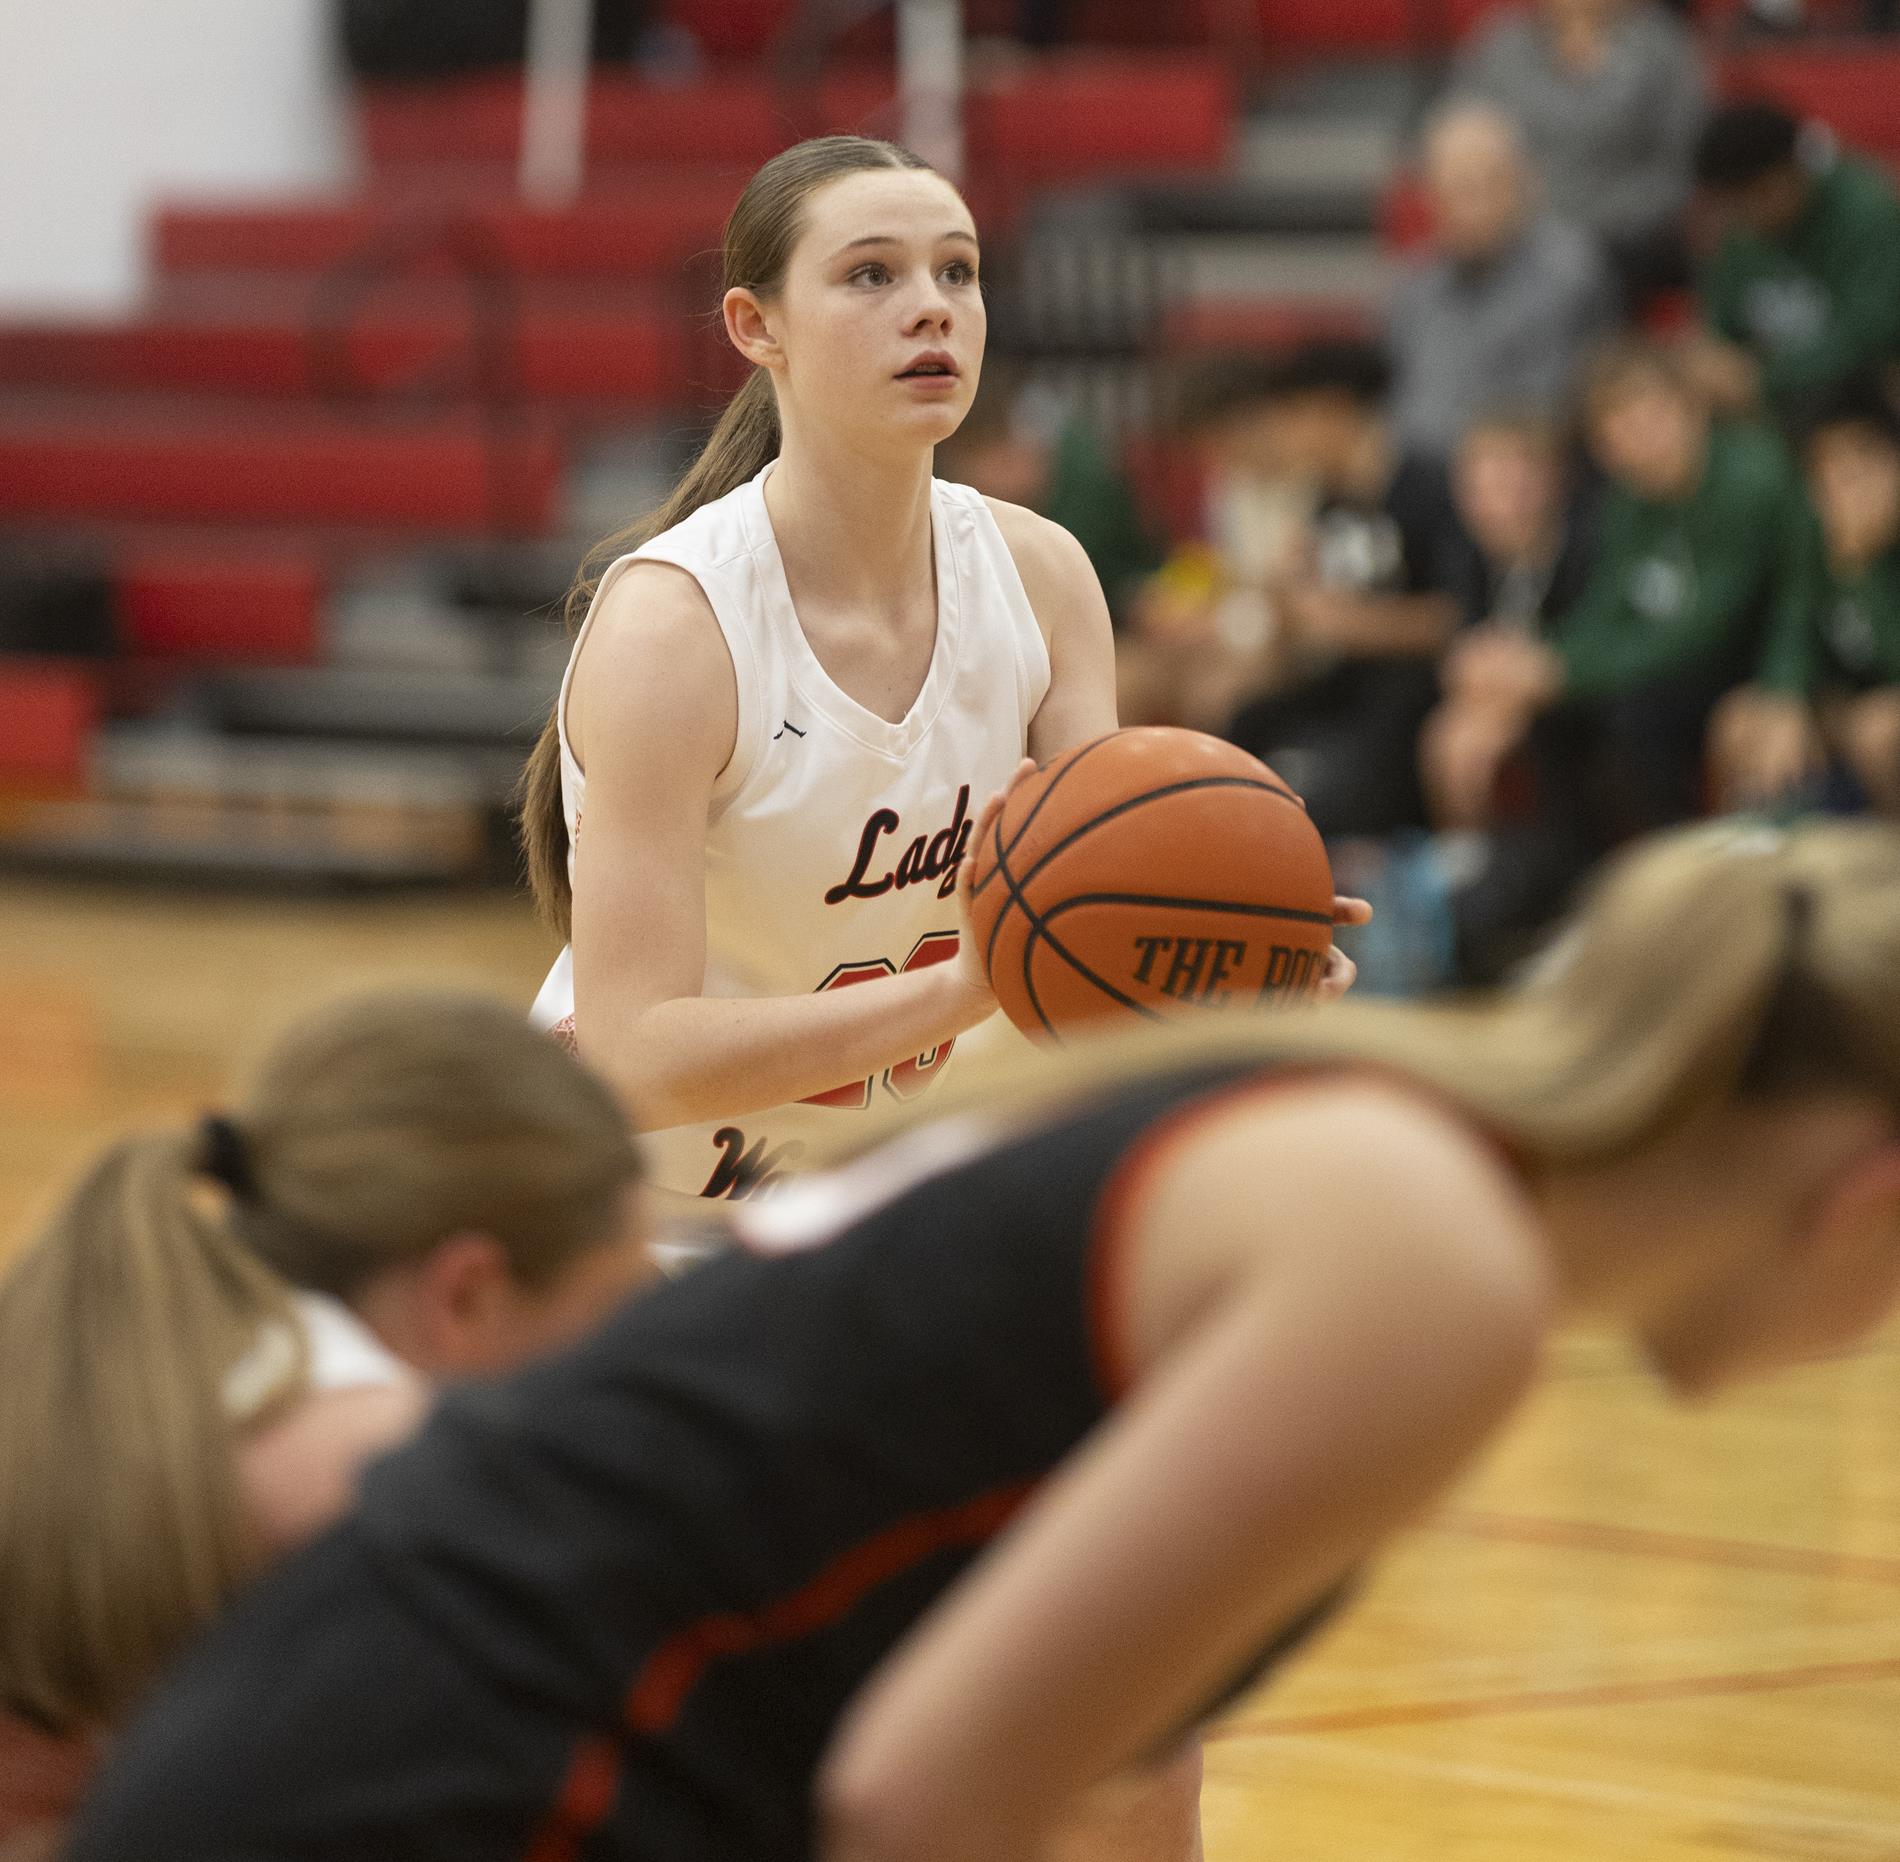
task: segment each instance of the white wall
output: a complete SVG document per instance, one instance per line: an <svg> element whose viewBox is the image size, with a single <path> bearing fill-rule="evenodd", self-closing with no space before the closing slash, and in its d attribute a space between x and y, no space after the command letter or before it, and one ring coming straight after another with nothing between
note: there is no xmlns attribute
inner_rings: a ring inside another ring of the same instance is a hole
<svg viewBox="0 0 1900 1862"><path fill-rule="evenodd" d="M333 63L329 0L0 0L0 315L57 311L108 312L130 308L144 289L144 216L158 196L218 196L342 186L349 172L347 117Z"/></svg>

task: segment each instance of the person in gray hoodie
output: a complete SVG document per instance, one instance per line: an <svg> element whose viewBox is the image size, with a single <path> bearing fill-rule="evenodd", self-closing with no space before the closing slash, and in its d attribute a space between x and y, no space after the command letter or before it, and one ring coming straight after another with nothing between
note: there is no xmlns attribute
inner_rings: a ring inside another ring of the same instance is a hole
<svg viewBox="0 0 1900 1862"><path fill-rule="evenodd" d="M1501 12L1466 44L1453 74L1454 93L1493 104L1515 121L1544 180L1549 209L1595 236L1631 298L1688 283L1682 224L1690 192L1693 151L1708 110L1709 81L1700 51L1685 24L1652 0L1540 0L1539 5Z"/></svg>
<svg viewBox="0 0 1900 1862"><path fill-rule="evenodd" d="M1538 184L1519 133L1507 116L1486 104L1456 104L1430 121L1423 140L1423 164L1435 228L1433 247L1399 285L1392 302L1386 342L1396 368L1393 420L1407 450L1446 460L1476 415L1502 402L1556 416L1564 410L1583 354L1614 324L1617 296L1608 269L1586 234L1538 211Z"/></svg>

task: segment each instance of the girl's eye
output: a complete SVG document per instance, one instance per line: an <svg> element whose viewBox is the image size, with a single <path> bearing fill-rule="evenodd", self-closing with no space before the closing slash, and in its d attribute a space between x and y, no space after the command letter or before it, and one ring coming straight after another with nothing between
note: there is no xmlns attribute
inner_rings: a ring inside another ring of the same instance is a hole
<svg viewBox="0 0 1900 1862"><path fill-rule="evenodd" d="M878 286L888 282L890 275L887 268L880 264L872 263L858 267L848 275L848 283Z"/></svg>
<svg viewBox="0 0 1900 1862"><path fill-rule="evenodd" d="M975 268L969 261L959 260L952 262L944 268L944 276L951 283L961 285L974 283L976 276Z"/></svg>

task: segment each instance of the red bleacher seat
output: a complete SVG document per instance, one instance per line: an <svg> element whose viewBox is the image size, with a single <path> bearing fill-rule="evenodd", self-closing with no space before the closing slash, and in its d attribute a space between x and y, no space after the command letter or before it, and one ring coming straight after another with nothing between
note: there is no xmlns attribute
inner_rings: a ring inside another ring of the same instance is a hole
<svg viewBox="0 0 1900 1862"><path fill-rule="evenodd" d="M11 518L176 520L361 525L393 530L539 532L552 517L560 467L558 448L549 433L530 430L506 441L473 417L352 423L335 417L140 419L117 409L62 418L43 413L0 416L0 515Z"/></svg>
<svg viewBox="0 0 1900 1862"><path fill-rule="evenodd" d="M1006 177L1018 187L1105 175L1218 168L1229 157L1239 102L1234 74L1212 59L1099 54L1074 56L973 94L968 103L969 154L978 173Z"/></svg>
<svg viewBox="0 0 1900 1862"><path fill-rule="evenodd" d="M679 314L671 305L579 311L528 310L504 341L502 381L483 383L481 341L472 313L449 287L449 302L433 309L387 311L374 307L349 321L334 350L319 347L308 316L238 321L157 317L120 325L0 324L0 386L56 386L280 396L395 391L432 383L460 393L517 392L533 400L626 406L659 404L676 393L689 344Z"/></svg>
<svg viewBox="0 0 1900 1862"><path fill-rule="evenodd" d="M30 790L79 784L85 777L89 747L101 713L98 671L92 666L63 660L0 656L0 777L11 789L24 786Z"/></svg>
<svg viewBox="0 0 1900 1862"><path fill-rule="evenodd" d="M1726 52L1719 63L1720 88L1730 96L1766 96L1830 125L1848 146L1900 162L1900 49L1879 41L1862 40L1815 46L1749 45Z"/></svg>
<svg viewBox="0 0 1900 1862"><path fill-rule="evenodd" d="M1433 0L1428 6L1417 0L1254 0L1265 52L1271 57L1340 53L1439 52L1463 39L1477 23L1512 0Z"/></svg>
<svg viewBox="0 0 1900 1862"><path fill-rule="evenodd" d="M1357 339L1375 334L1374 321L1365 305L1355 302L1203 298L1181 305L1167 319L1161 341L1170 355L1206 355L1224 352L1269 353L1315 339Z"/></svg>
<svg viewBox="0 0 1900 1862"><path fill-rule="evenodd" d="M829 131L866 129L891 104L890 76L876 69L833 76L809 92L783 92L764 76L715 74L683 86L661 85L630 77L596 77L590 96L587 143L590 160L612 164L690 163L751 169L797 137ZM520 144L521 88L518 77L490 75L438 84L368 87L359 102L364 148L378 166L480 159L513 162Z"/></svg>
<svg viewBox="0 0 1900 1862"><path fill-rule="evenodd" d="M702 52L716 60L746 60L765 54L798 10L798 0L671 0L667 11L672 20L692 34Z"/></svg>
<svg viewBox="0 0 1900 1862"><path fill-rule="evenodd" d="M623 278L669 273L693 253L715 251L738 189L721 181L625 194L592 194L560 209L538 209L506 197L427 207L405 200L287 200L267 207L173 206L159 211L153 229L154 260L163 272L218 271L320 273L367 254L382 253L392 265L411 255L447 270L457 252L471 264L533 275L587 275Z"/></svg>
<svg viewBox="0 0 1900 1862"><path fill-rule="evenodd" d="M122 561L115 581L123 643L135 651L166 658L304 663L317 657L319 611L323 582L322 567L314 557L217 555L197 552L147 550Z"/></svg>
<svg viewBox="0 0 1900 1862"><path fill-rule="evenodd" d="M1218 166L1227 157L1238 100L1234 77L1221 60L1203 55L1133 57L1117 53L1074 52L995 76L968 97L969 151L975 179L1005 179L1013 188L1093 174ZM700 165L753 167L801 136L842 131L892 135L898 128L893 77L884 67L846 67L807 92L785 92L764 76L716 76L676 89L625 78L598 78L590 102L587 149L595 172L603 174L687 152ZM520 87L514 80L487 77L438 86L371 89L362 100L364 138L373 161L381 165L499 163L511 157L519 138Z"/></svg>

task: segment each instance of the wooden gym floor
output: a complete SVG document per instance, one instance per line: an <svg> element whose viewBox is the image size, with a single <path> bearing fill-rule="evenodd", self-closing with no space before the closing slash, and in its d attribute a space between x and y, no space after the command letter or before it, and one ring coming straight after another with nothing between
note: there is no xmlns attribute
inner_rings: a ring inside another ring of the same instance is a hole
<svg viewBox="0 0 1900 1862"><path fill-rule="evenodd" d="M1704 1414L1670 1410L1637 1365L1606 1341L1566 1340L1524 1416L1456 1496L1385 1558L1360 1604L1310 1658L1232 1714L1209 1742L1205 1815L1211 1862L1900 1862L1900 1325L1860 1352L1745 1393ZM135 1120L191 1115L218 1102L229 1066L304 1005L366 982L471 982L527 1003L550 951L523 908L497 898L272 901L0 881L0 1249L11 1245L58 1182L101 1137Z"/></svg>

